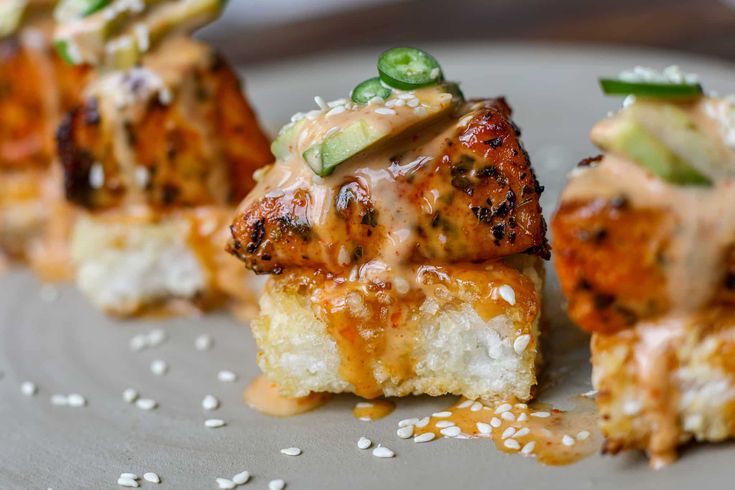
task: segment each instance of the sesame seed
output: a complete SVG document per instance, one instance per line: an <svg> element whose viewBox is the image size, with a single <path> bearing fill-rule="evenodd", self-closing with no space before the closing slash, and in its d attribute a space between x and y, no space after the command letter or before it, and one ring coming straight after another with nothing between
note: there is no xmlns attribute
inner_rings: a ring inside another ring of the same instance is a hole
<svg viewBox="0 0 735 490"><path fill-rule="evenodd" d="M511 412L505 412L501 414L501 418L504 420L509 421L515 421L515 415Z"/></svg>
<svg viewBox="0 0 735 490"><path fill-rule="evenodd" d="M325 101L324 100L321 96L315 96L314 99L315 103L318 105L321 110L326 110L328 107Z"/></svg>
<svg viewBox="0 0 735 490"><path fill-rule="evenodd" d="M161 482L160 478L156 473L150 472L148 472L143 475L144 479L149 482L157 484Z"/></svg>
<svg viewBox="0 0 735 490"><path fill-rule="evenodd" d="M421 428L426 427L430 421L430 417L424 417L414 424L416 426L414 427Z"/></svg>
<svg viewBox="0 0 735 490"><path fill-rule="evenodd" d="M237 380L237 376L234 372L227 370L223 370L218 373L217 377L219 381L224 382L234 382Z"/></svg>
<svg viewBox="0 0 735 490"><path fill-rule="evenodd" d="M523 437L529 434L530 433L530 429L528 427L524 427L517 431L514 437L518 438Z"/></svg>
<svg viewBox="0 0 735 490"><path fill-rule="evenodd" d="M470 113L472 114L468 114L461 119L458 123L458 127L464 127L468 125L470 121L474 118L474 114Z"/></svg>
<svg viewBox="0 0 735 490"><path fill-rule="evenodd" d="M478 402L474 402L470 409L472 412L476 412L481 410L483 406L482 403Z"/></svg>
<svg viewBox="0 0 735 490"><path fill-rule="evenodd" d="M417 98L413 98L407 101L407 105L412 108L415 108L419 106L420 102L421 101Z"/></svg>
<svg viewBox="0 0 735 490"><path fill-rule="evenodd" d="M68 405L69 401L67 396L62 394L55 394L51 396L50 401L52 405L59 406L64 406Z"/></svg>
<svg viewBox="0 0 735 490"><path fill-rule="evenodd" d="M68 404L70 407L74 407L76 408L80 407L84 407L87 403L86 399L82 396L78 394L70 394L68 397Z"/></svg>
<svg viewBox="0 0 735 490"><path fill-rule="evenodd" d="M134 351L140 351L148 347L148 339L146 335L142 334L138 334L132 338L129 343L130 349Z"/></svg>
<svg viewBox="0 0 735 490"><path fill-rule="evenodd" d="M585 430L584 431L580 431L576 436L576 439L580 441L583 441L590 437L590 432Z"/></svg>
<svg viewBox="0 0 735 490"><path fill-rule="evenodd" d="M498 418L497 417L493 417L490 422L490 425L495 428L497 428L501 426L502 425L502 421Z"/></svg>
<svg viewBox="0 0 735 490"><path fill-rule="evenodd" d="M413 439L415 443L423 443L431 441L436 437L434 433L432 432L428 432L415 436L414 439Z"/></svg>
<svg viewBox="0 0 735 490"><path fill-rule="evenodd" d="M195 349L198 351L202 351L209 350L213 344L213 340L211 336L204 334L199 336L195 340Z"/></svg>
<svg viewBox="0 0 735 490"><path fill-rule="evenodd" d="M502 434L501 438L503 439L507 439L514 436L516 432L516 429L512 427L507 427Z"/></svg>
<svg viewBox="0 0 735 490"><path fill-rule="evenodd" d="M339 106L344 106L350 102L345 98L341 98L333 101L328 102L327 105L328 107L333 108Z"/></svg>
<svg viewBox="0 0 735 490"><path fill-rule="evenodd" d="M382 97L376 96L368 100L368 105L376 104L381 105L385 103L385 101Z"/></svg>
<svg viewBox="0 0 735 490"><path fill-rule="evenodd" d="M138 395L137 391L131 388L129 388L124 390L122 396L124 401L128 403L133 403L137 400L139 395Z"/></svg>
<svg viewBox="0 0 735 490"><path fill-rule="evenodd" d="M162 360L155 360L150 364L150 369L153 374L159 376L166 374L168 370L168 366L166 362Z"/></svg>
<svg viewBox="0 0 735 490"><path fill-rule="evenodd" d="M408 91L410 92L399 93L396 97L400 99L405 99L403 100L411 99L415 98L415 93L412 91Z"/></svg>
<svg viewBox="0 0 735 490"><path fill-rule="evenodd" d="M205 427L210 428L218 428L222 427L226 425L225 421L221 419L206 419L204 423Z"/></svg>
<svg viewBox="0 0 735 490"><path fill-rule="evenodd" d="M462 409L470 407L474 402L473 400L465 400L465 401L458 405L457 409L458 408Z"/></svg>
<svg viewBox="0 0 735 490"><path fill-rule="evenodd" d="M403 419L398 422L398 426L400 427L404 427L410 425L414 425L419 422L419 419L414 417L414 418Z"/></svg>
<svg viewBox="0 0 735 490"><path fill-rule="evenodd" d="M95 189L99 189L103 187L105 180L105 176L104 169L100 163L94 163L91 167L89 173L89 184L91 188Z"/></svg>
<svg viewBox="0 0 735 490"><path fill-rule="evenodd" d="M282 490L285 488L286 484L284 480L280 479L276 479L269 482L268 486L269 490Z"/></svg>
<svg viewBox="0 0 735 490"><path fill-rule="evenodd" d="M536 443L535 441L531 441L527 443L526 443L521 450L521 452L525 455L527 455L531 453L535 448Z"/></svg>
<svg viewBox="0 0 735 490"><path fill-rule="evenodd" d="M386 447L379 445L377 447L373 449L372 454L374 457L383 458L392 458L396 455L395 454L392 450Z"/></svg>
<svg viewBox="0 0 735 490"><path fill-rule="evenodd" d="M542 418L546 418L550 417L551 414L547 411L539 411L531 413L532 418L533 417Z"/></svg>
<svg viewBox="0 0 735 490"><path fill-rule="evenodd" d="M575 439L570 436L566 434L562 437L562 444L569 447L574 445L576 441L575 440Z"/></svg>
<svg viewBox="0 0 735 490"><path fill-rule="evenodd" d="M436 67L431 70L430 75L431 79L437 79L439 76L440 72L439 68L436 68Z"/></svg>
<svg viewBox="0 0 735 490"><path fill-rule="evenodd" d="M36 385L30 381L26 381L21 384L21 390L22 394L29 397L33 396L37 393L38 389Z"/></svg>
<svg viewBox="0 0 735 490"><path fill-rule="evenodd" d="M531 338L529 334L524 334L517 337L516 338L513 343L513 347L515 352L520 355L525 351L530 342Z"/></svg>
<svg viewBox="0 0 735 490"><path fill-rule="evenodd" d="M150 175L148 169L143 166L136 166L135 171L135 178L136 182L140 188L144 188L148 185Z"/></svg>
<svg viewBox="0 0 735 490"><path fill-rule="evenodd" d="M204 410L216 410L219 406L219 400L215 397L212 395L207 395L203 398L202 402L202 406Z"/></svg>
<svg viewBox="0 0 735 490"><path fill-rule="evenodd" d="M489 424L481 422L477 422L476 425L478 431L482 434L490 434L492 430L492 428Z"/></svg>
<svg viewBox="0 0 735 490"><path fill-rule="evenodd" d="M119 486L131 488L137 488L139 487L139 483L135 480L130 478L122 478L122 477L117 480L117 485Z"/></svg>
<svg viewBox="0 0 735 490"><path fill-rule="evenodd" d="M496 408L495 410L495 414L501 414L508 411L512 409L512 405L508 403L504 403Z"/></svg>
<svg viewBox="0 0 735 490"><path fill-rule="evenodd" d="M406 425L408 426L400 427L396 432L398 437L402 439L407 439L412 437L414 429L414 426L410 425Z"/></svg>
<svg viewBox="0 0 735 490"><path fill-rule="evenodd" d="M151 399L143 398L139 398L141 399L137 399L135 403L138 408L145 411L152 410L156 408L157 408L157 402Z"/></svg>
<svg viewBox="0 0 735 490"><path fill-rule="evenodd" d="M441 420L443 421L438 421L435 425L435 427L440 428L444 428L451 427L455 425L456 425L454 421Z"/></svg>
<svg viewBox="0 0 735 490"><path fill-rule="evenodd" d="M345 106L336 106L328 111L325 116L327 117L331 117L345 112L346 110Z"/></svg>
<svg viewBox="0 0 735 490"><path fill-rule="evenodd" d="M229 490L233 489L237 486L236 485L232 480L223 478L216 478L216 482L218 485L219 489L225 490Z"/></svg>
<svg viewBox="0 0 735 490"><path fill-rule="evenodd" d="M372 444L371 440L363 436L362 438L361 436L357 443L357 447L362 450L368 449Z"/></svg>
<svg viewBox="0 0 735 490"><path fill-rule="evenodd" d="M520 443L514 439L510 438L512 439L506 439L504 442L504 446L509 449L518 450L520 449Z"/></svg>
<svg viewBox="0 0 735 490"><path fill-rule="evenodd" d="M242 485L248 482L251 476L249 472L247 471L242 471L232 477L232 481L236 484L238 485Z"/></svg>
<svg viewBox="0 0 735 490"><path fill-rule="evenodd" d="M137 474L127 472L125 473L121 473L119 477L119 478L123 478L128 479L138 480L139 478L137 475Z"/></svg>
<svg viewBox="0 0 735 490"><path fill-rule="evenodd" d="M432 417L439 418L446 418L451 416L452 414L452 412L448 411L440 411L442 412L437 412L432 414Z"/></svg>
<svg viewBox="0 0 735 490"><path fill-rule="evenodd" d="M515 406L515 408L520 409L527 409L528 407L528 405L524 403L516 403Z"/></svg>
<svg viewBox="0 0 735 490"><path fill-rule="evenodd" d="M517 417L517 421L522 422L527 421L528 419L528 414L524 412Z"/></svg>
<svg viewBox="0 0 735 490"><path fill-rule="evenodd" d="M414 112L417 116L422 117L426 115L427 113L426 108L422 107L423 106L419 106L414 108Z"/></svg>
<svg viewBox="0 0 735 490"><path fill-rule="evenodd" d="M389 108L383 107L381 107L374 110L375 114L385 115L395 115L397 114L395 110Z"/></svg>
<svg viewBox="0 0 735 490"><path fill-rule="evenodd" d="M302 454L302 450L300 448L294 447L288 447L290 448L285 448L280 450L281 454L287 455L288 456L298 456Z"/></svg>
<svg viewBox="0 0 735 490"><path fill-rule="evenodd" d="M450 427L448 427L440 430L441 434L447 437L454 437L458 436L461 432L461 431L460 427L454 426Z"/></svg>
<svg viewBox="0 0 735 490"><path fill-rule="evenodd" d="M166 335L164 331L160 329L154 329L147 334L148 342L150 346L154 347L159 345L166 340Z"/></svg>
<svg viewBox="0 0 735 490"><path fill-rule="evenodd" d="M595 398L597 394L597 390L594 390L594 389L581 394L581 396L589 398Z"/></svg>

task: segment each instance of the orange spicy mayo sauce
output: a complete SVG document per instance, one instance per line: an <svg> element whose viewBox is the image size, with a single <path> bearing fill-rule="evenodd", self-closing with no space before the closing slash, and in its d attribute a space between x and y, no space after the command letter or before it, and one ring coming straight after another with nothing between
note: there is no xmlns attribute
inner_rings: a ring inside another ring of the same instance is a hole
<svg viewBox="0 0 735 490"><path fill-rule="evenodd" d="M248 386L243 395L245 401L248 406L265 414L278 417L285 417L298 415L315 409L321 406L331 398L331 394L319 393L313 393L304 397L294 398L288 398L280 395L275 384L268 381L264 376L260 375Z"/></svg>
<svg viewBox="0 0 735 490"><path fill-rule="evenodd" d="M389 400L381 399L374 399L376 400L358 402L353 409L352 412L353 417L362 421L370 421L382 419L392 413L395 408L395 403Z"/></svg>

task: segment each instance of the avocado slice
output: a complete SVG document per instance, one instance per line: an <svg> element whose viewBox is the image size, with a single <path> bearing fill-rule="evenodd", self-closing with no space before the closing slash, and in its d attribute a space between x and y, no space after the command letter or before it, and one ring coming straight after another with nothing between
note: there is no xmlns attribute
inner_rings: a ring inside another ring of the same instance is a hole
<svg viewBox="0 0 735 490"><path fill-rule="evenodd" d="M599 124L593 131L593 142L604 150L623 155L652 172L652 173L669 182L682 185L706 185L711 184L711 180L702 174L678 156L665 144L650 132L630 114L622 114L619 118Z"/></svg>
<svg viewBox="0 0 735 490"><path fill-rule="evenodd" d="M331 174L337 166L357 155L376 148L395 139L399 138L408 132L429 124L452 112L461 99L456 97L430 105L422 115L415 114L411 117L406 117L402 124L391 126L377 124L372 116L366 116L336 131L308 148L303 154L303 158L316 174L323 177ZM438 94L447 94L440 86Z"/></svg>

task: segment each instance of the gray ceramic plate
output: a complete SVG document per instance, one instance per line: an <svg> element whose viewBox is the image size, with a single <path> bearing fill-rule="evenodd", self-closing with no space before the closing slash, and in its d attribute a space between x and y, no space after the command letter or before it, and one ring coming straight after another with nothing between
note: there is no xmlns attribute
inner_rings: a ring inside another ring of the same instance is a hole
<svg viewBox="0 0 735 490"><path fill-rule="evenodd" d="M450 404L452 399L400 399L395 413L377 422L358 422L350 414L356 398L342 395L315 412L284 420L266 417L243 406L241 392L258 371L254 359L256 350L247 328L224 314L188 318L123 322L106 318L88 305L72 287L62 287L54 301L26 271L11 271L0 278L0 489L113 489L120 472L157 472L163 480L161 488L192 489L216 488L215 477L228 477L246 468L255 476L248 486L265 489L269 480L283 477L291 489L450 488L702 488L729 485L735 448L730 444L687 448L678 464L659 472L650 471L641 455L631 454L613 458L594 456L567 467L545 467L530 459L502 454L484 440L442 440L421 446L395 437L396 422L402 418L426 414ZM580 159L594 152L586 137L591 124L620 102L602 97L594 82L599 74L613 74L636 63L659 67L675 63L700 74L710 89L735 92L735 69L724 64L667 53L586 48L472 44L428 47L442 63L448 78L462 80L467 95L508 95L540 179L546 186L544 205L548 214L553 209L566 172ZM345 95L357 81L374 75L376 50L250 68L245 72L250 95L266 126L273 131L295 111L313 107L313 95L335 98ZM561 302L553 273L546 291L546 319L551 325L550 384L543 396L560 404L589 389L586 339L569 326L560 308ZM162 326L169 337L160 347L133 353L127 343L136 334ZM398 457L380 460L354 447L361 434L393 448ZM160 403L158 410L145 412L123 402L121 392L129 386ZM81 393L89 402L85 408L54 407L48 399L54 393ZM194 350L194 339L205 331L215 338L215 348L205 352ZM217 412L205 413L200 406L204 394L219 396L223 405ZM148 368L155 358L168 361L170 372L158 378ZM216 376L219 369L231 369L240 375L236 383L219 383ZM29 379L40 387L35 397L21 395L20 384ZM229 425L216 430L206 429L202 422L209 417L223 418ZM305 451L299 458L280 455L279 449L296 445Z"/></svg>

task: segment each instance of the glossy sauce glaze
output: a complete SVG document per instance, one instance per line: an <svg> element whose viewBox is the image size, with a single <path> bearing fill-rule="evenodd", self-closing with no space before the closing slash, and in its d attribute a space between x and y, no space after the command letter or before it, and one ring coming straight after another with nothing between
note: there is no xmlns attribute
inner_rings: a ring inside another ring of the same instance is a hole
<svg viewBox="0 0 735 490"><path fill-rule="evenodd" d="M353 409L352 412L353 417L362 421L373 421L381 419L391 414L395 408L395 403L389 400L383 399L374 399L374 400L358 402Z"/></svg>
<svg viewBox="0 0 735 490"><path fill-rule="evenodd" d="M725 280L726 269L723 264L735 236L735 222L732 218L732 211L735 207L735 180L732 170L735 166L735 148L728 145L726 138L730 130L712 116L722 113L721 101L704 99L699 102L681 105L701 133L715 143L715 147L722 153L722 175L710 186L686 186L670 184L648 172L634 162L615 154L606 154L599 162L575 169L562 196L562 205L589 202L623 202L628 209L660 211L672 217L665 249L658 263L665 285L668 308L663 315L635 323L635 358L638 374L638 382L650 403L642 414L651 428L651 435L646 444L652 466L659 467L674 460L676 447L682 437L678 411L678 389L674 377L676 365L676 344L688 328L694 328L697 315L712 305ZM608 131L610 120L600 123L592 132Z"/></svg>
<svg viewBox="0 0 735 490"><path fill-rule="evenodd" d="M262 413L273 416L280 417L285 417L298 415L315 409L327 402L331 398L331 394L321 393L313 393L307 396L298 398L287 398L280 395L275 384L268 381L263 375L256 377L247 388L243 395L245 403L252 408Z"/></svg>

